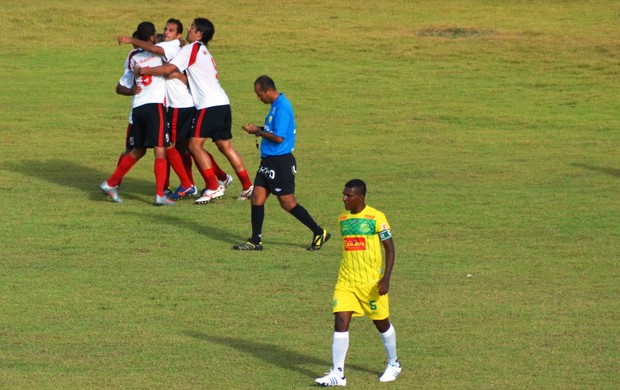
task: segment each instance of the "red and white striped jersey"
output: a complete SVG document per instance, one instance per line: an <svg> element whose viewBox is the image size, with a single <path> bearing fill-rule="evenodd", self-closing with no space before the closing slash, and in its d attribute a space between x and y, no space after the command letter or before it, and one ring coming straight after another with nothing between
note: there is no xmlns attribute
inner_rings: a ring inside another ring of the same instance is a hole
<svg viewBox="0 0 620 390"><path fill-rule="evenodd" d="M178 68L180 72L186 72L195 108L199 109L230 104L228 97L219 82L217 66L213 58L205 45L197 41L190 44L185 45L175 57L169 62Z"/></svg>

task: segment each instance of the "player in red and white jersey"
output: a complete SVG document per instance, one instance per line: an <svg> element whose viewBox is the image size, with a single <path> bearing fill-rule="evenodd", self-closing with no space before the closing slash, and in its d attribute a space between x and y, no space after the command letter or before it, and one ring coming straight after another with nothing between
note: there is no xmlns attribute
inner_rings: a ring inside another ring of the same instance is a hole
<svg viewBox="0 0 620 390"><path fill-rule="evenodd" d="M167 166L165 149L170 143L169 133L166 126L164 105L165 95L165 77L137 74L134 84L141 88L140 93L134 95L132 101L132 133L135 143L134 148L122 158L113 174L100 185L101 190L109 196L111 200L118 203L123 202L118 195L118 184L138 160L144 156L147 148L153 148L155 156L154 170L156 184L155 205L175 205L163 192ZM136 69L140 69L160 66L163 62L161 56L140 49L128 60L128 66L132 72ZM136 33L139 40L155 42L156 33L155 26L150 22L143 22L138 25Z"/></svg>
<svg viewBox="0 0 620 390"><path fill-rule="evenodd" d="M196 203L206 203L223 196L224 190L223 186L219 184L204 146L206 138L211 138L221 153L225 155L233 167L242 184L243 188L239 199L244 200L248 199L252 192L253 187L241 157L232 146L232 117L229 100L218 79L218 70L214 60L209 51L207 45L214 35L214 26L208 19L196 18L188 31L187 38L188 44L167 64L157 68L142 69L143 74L152 75L170 74L176 71L187 74L194 105L197 110L192 128L192 137L189 144L189 148L196 163L206 179L206 188Z"/></svg>
<svg viewBox="0 0 620 390"><path fill-rule="evenodd" d="M141 88L135 84L135 78L129 65L130 64L130 60L137 52L135 45L134 49L129 52L123 66L124 72L117 85L115 90L117 94L124 96L133 96L141 92ZM133 149L134 145L134 139L131 133L131 130L133 122L130 109L125 137L125 148L118 158L117 167L123 157ZM134 38L137 36L134 32Z"/></svg>
<svg viewBox="0 0 620 390"><path fill-rule="evenodd" d="M188 149L191 124L195 111L193 99L188 88L186 75L179 72L174 72L166 77L166 92L167 122L170 129L171 139L171 145L167 150L167 158L181 182L179 187L169 195L171 199L177 199L197 193L192 173L192 159ZM168 61L176 56L181 49L182 41L183 24L179 19L169 18L161 35L162 41L154 45L148 42L141 41L125 36L118 36L118 43L130 43L145 50L161 55L164 61ZM220 185L227 187L232 183L232 177L222 170L215 161L212 155L207 152ZM180 171L177 164L178 158L183 162L184 172ZM169 168L165 188L169 187Z"/></svg>

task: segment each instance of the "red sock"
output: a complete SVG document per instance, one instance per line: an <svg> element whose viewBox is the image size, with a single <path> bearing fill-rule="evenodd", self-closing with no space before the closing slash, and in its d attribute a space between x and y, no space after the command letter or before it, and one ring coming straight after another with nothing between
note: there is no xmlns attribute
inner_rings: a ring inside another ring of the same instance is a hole
<svg viewBox="0 0 620 390"><path fill-rule="evenodd" d="M164 186L166 171L167 162L165 158L156 158L154 164L154 168L156 187L156 193L159 197L164 196L163 192L165 187Z"/></svg>
<svg viewBox="0 0 620 390"><path fill-rule="evenodd" d="M241 172L237 172L237 175L240 180L241 184L242 184L243 190L245 190L249 189L252 185L252 183L249 177L247 170L245 170Z"/></svg>
<svg viewBox="0 0 620 390"><path fill-rule="evenodd" d="M170 187L170 165L171 165L167 159L166 164L166 171L164 183L164 189L166 189Z"/></svg>
<svg viewBox="0 0 620 390"><path fill-rule="evenodd" d="M189 154L183 155L181 156L186 173L191 183L195 183L193 176L192 169L192 159L191 154L187 153Z"/></svg>
<svg viewBox="0 0 620 390"><path fill-rule="evenodd" d="M121 153L117 162L117 168L120 165L121 161L125 155L125 152Z"/></svg>
<svg viewBox="0 0 620 390"><path fill-rule="evenodd" d="M189 178L186 172L184 164L182 159L176 148L175 147L167 149L166 154L167 159L169 164L179 178L182 187L186 188L192 186L193 182ZM169 174L169 167L168 172Z"/></svg>
<svg viewBox="0 0 620 390"><path fill-rule="evenodd" d="M226 180L227 176L226 172L223 171L216 162L213 156L207 151L206 153L207 153L210 159L214 173L219 181L223 181Z"/></svg>
<svg viewBox="0 0 620 390"><path fill-rule="evenodd" d="M138 160L134 159L130 154L126 154L120 161L115 171L107 180L108 185L114 187L120 183L122 179L130 170L135 164Z"/></svg>
<svg viewBox="0 0 620 390"><path fill-rule="evenodd" d="M125 152L121 153L117 162L117 167L119 166L121 161L125 155ZM121 180L118 181L118 185L120 185L122 181L122 177Z"/></svg>
<svg viewBox="0 0 620 390"><path fill-rule="evenodd" d="M206 186L209 190L217 190L219 184L215 175L212 168L202 170L203 174L203 178L205 178L205 182Z"/></svg>

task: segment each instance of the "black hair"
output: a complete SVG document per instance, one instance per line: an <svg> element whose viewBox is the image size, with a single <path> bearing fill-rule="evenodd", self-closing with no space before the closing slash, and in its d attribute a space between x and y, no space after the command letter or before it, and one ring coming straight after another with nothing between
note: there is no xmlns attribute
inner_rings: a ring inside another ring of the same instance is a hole
<svg viewBox="0 0 620 390"><path fill-rule="evenodd" d="M202 33L202 37L201 42L207 45L209 41L213 38L215 31L214 26L212 22L205 18L195 18L193 23L197 31L199 31Z"/></svg>
<svg viewBox="0 0 620 390"><path fill-rule="evenodd" d="M182 22L179 19L171 18L167 20L166 24L173 23L171 24L176 24L177 28L177 32L178 34L182 34L183 32L183 26Z"/></svg>
<svg viewBox="0 0 620 390"><path fill-rule="evenodd" d="M261 75L263 76L260 76L255 80L254 85L259 85L261 89L261 90L266 91L270 89L275 90L277 90L275 84L275 82L270 77L266 75Z"/></svg>
<svg viewBox="0 0 620 390"><path fill-rule="evenodd" d="M135 33L134 34L136 35L137 39L144 41L149 41L152 36L156 34L156 30L155 25L151 22L146 21L139 24Z"/></svg>
<svg viewBox="0 0 620 390"><path fill-rule="evenodd" d="M366 186L365 182L359 179L352 179L345 184L345 188L354 188L358 189L359 193L364 196L366 195Z"/></svg>

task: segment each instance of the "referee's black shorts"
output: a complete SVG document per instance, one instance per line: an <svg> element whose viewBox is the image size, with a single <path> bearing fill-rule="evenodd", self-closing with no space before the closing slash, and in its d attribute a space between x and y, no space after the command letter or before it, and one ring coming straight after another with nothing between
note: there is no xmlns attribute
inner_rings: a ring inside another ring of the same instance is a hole
<svg viewBox="0 0 620 390"><path fill-rule="evenodd" d="M266 157L262 159L254 181L254 186L258 186L266 188L271 193L278 196L294 194L295 188L296 162L295 157L291 153L283 155L273 156Z"/></svg>

